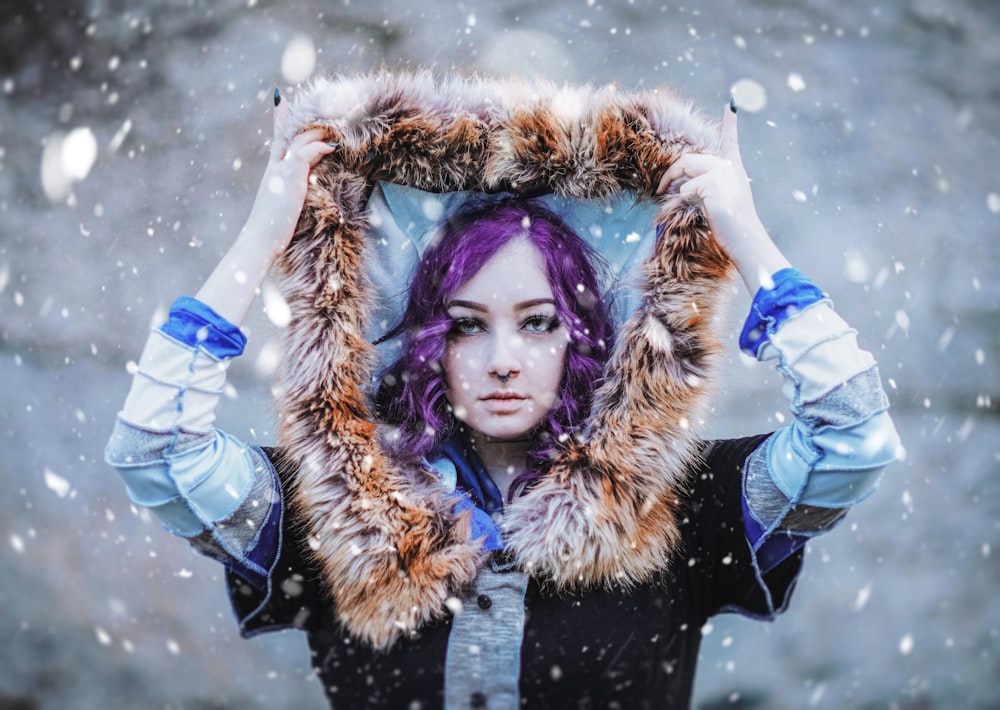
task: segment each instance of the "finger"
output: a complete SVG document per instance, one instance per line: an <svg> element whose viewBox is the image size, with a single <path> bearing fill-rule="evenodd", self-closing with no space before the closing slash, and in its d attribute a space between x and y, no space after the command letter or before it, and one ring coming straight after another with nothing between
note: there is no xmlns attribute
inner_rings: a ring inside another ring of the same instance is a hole
<svg viewBox="0 0 1000 710"><path fill-rule="evenodd" d="M313 167L323 155L328 154L337 148L340 144L326 142L326 130L319 128L315 128L296 135L289 144L281 159L285 161L295 158L301 158Z"/></svg>
<svg viewBox="0 0 1000 710"><path fill-rule="evenodd" d="M281 96L279 89L276 87L274 91L274 97L275 105L273 113L273 117L272 136L270 146L269 164L279 161L284 157L285 149L279 147L279 142L278 137L280 133L280 129L286 119L289 109L289 104Z"/></svg>
<svg viewBox="0 0 1000 710"><path fill-rule="evenodd" d="M662 194L666 192L672 182L684 175L683 166L679 165L682 159L674 162L663 175L656 190L656 194Z"/></svg>
<svg viewBox="0 0 1000 710"><path fill-rule="evenodd" d="M704 179L700 178L695 178L687 181L680 187L679 194L684 195L693 195L703 200L705 196L704 192L706 187L707 187Z"/></svg>
<svg viewBox="0 0 1000 710"><path fill-rule="evenodd" d="M738 124L735 100L731 99L729 104L725 107L720 130L721 138L720 153L720 157L731 161L736 164L742 164L739 147L738 134Z"/></svg>
<svg viewBox="0 0 1000 710"><path fill-rule="evenodd" d="M316 166L323 157L335 151L339 147L335 144L321 141L313 141L297 151L298 155L308 162L311 168Z"/></svg>
<svg viewBox="0 0 1000 710"><path fill-rule="evenodd" d="M289 152L291 149L300 150L305 146L311 143L325 140L327 133L325 129L319 128L312 128L297 134L291 141L288 147Z"/></svg>
<svg viewBox="0 0 1000 710"><path fill-rule="evenodd" d="M671 183L682 178L695 178L720 165L720 157L701 153L688 153L673 163L663 175L655 194L662 194L667 191Z"/></svg>

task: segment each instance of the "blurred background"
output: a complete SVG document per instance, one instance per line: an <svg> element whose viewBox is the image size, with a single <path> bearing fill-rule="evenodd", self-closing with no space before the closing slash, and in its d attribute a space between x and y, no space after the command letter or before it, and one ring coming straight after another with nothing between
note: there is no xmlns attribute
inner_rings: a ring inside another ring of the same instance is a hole
<svg viewBox="0 0 1000 710"><path fill-rule="evenodd" d="M558 81L616 83L626 90L667 84L714 116L737 94L743 153L762 217L789 258L822 286L878 359L906 450L875 496L857 507L837 531L812 543L791 610L772 625L720 616L706 629L694 704L700 708L998 707L1000 668L1000 316L1000 6L992 0L893 0L874 5L830 0L661 1L625 0L331 2L82 0L74 3L5 2L0 20L0 442L0 708L123 707L211 708L324 707L302 634L288 632L250 641L239 639L216 563L200 558L132 505L101 453L147 333L176 295L194 292L243 224L265 162L274 86L293 98L296 86L314 74L401 67L542 75ZM714 435L750 434L787 422L777 375L737 354L736 335L750 298L739 292L733 300L730 357L711 428ZM273 443L272 380L276 331L257 307L247 326L251 347L234 367L219 425L245 440Z"/></svg>

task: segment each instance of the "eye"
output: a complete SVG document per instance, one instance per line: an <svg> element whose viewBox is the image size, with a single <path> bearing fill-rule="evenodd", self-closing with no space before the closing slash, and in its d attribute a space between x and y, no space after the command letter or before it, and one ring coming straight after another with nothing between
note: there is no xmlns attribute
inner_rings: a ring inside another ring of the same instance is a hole
<svg viewBox="0 0 1000 710"><path fill-rule="evenodd" d="M485 328L481 322L475 318L461 317L453 320L449 331L449 335L454 336L469 336L485 332Z"/></svg>
<svg viewBox="0 0 1000 710"><path fill-rule="evenodd" d="M522 329L530 333L537 334L543 334L551 332L557 328L559 324L558 319L553 315L536 314L528 317L522 323Z"/></svg>

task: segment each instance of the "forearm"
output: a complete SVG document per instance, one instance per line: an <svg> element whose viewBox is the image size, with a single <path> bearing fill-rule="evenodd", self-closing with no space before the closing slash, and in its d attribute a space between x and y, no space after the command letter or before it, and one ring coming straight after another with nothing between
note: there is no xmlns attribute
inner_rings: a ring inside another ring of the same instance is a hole
<svg viewBox="0 0 1000 710"><path fill-rule="evenodd" d="M727 245L727 250L751 296L755 295L762 288L769 289L773 284L773 275L791 266L789 261L773 242L760 220L755 217L751 220L734 228L741 233L741 237L733 239Z"/></svg>
<svg viewBox="0 0 1000 710"><path fill-rule="evenodd" d="M242 324L276 255L273 242L267 235L264 228L251 219L243 229L232 246L204 283L196 295L197 299L212 309L230 323L238 325Z"/></svg>

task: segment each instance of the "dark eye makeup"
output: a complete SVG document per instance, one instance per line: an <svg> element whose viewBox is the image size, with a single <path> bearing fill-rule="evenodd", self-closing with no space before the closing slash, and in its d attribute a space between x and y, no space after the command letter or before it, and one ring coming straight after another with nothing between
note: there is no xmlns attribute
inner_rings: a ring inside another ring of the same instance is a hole
<svg viewBox="0 0 1000 710"><path fill-rule="evenodd" d="M485 331L485 327L479 319L468 317L461 317L453 319L449 332L449 336L461 336L478 334Z"/></svg>
<svg viewBox="0 0 1000 710"><path fill-rule="evenodd" d="M535 314L527 317L522 323L521 327L529 332L538 334L549 333L556 329L560 325L557 316L553 315Z"/></svg>
<svg viewBox="0 0 1000 710"><path fill-rule="evenodd" d="M541 314L532 314L525 317L520 324L520 329L532 335L542 335L550 333L558 328L560 324L557 315ZM448 332L449 337L456 337L476 335L487 332L488 328L481 319L467 316L461 316L452 319L450 328Z"/></svg>

